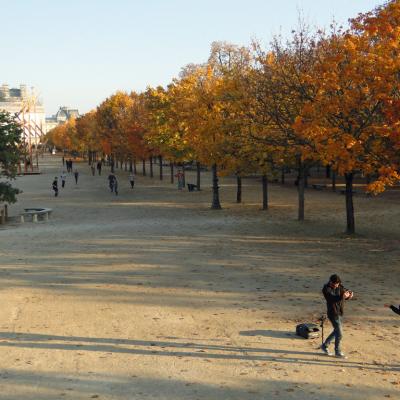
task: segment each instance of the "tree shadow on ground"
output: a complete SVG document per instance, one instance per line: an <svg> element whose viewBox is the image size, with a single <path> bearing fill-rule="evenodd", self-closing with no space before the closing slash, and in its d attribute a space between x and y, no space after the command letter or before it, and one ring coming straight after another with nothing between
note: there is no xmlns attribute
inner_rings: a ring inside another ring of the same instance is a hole
<svg viewBox="0 0 400 400"><path fill-rule="evenodd" d="M0 347L60 350L119 353L146 356L183 357L206 359L255 361L272 361L276 363L303 365L317 365L336 368L341 367L371 370L378 371L400 371L400 365L384 365L346 360L333 359L317 352L298 351L292 348L276 349L201 343L182 341L171 341L123 339L82 337L24 333L18 333L0 332Z"/></svg>
<svg viewBox="0 0 400 400"><path fill-rule="evenodd" d="M261 336L275 338L282 338L286 339L289 338L298 339L302 339L298 336L296 336L296 334L292 332L285 331L271 330L251 330L249 331L242 331L238 333L242 336Z"/></svg>

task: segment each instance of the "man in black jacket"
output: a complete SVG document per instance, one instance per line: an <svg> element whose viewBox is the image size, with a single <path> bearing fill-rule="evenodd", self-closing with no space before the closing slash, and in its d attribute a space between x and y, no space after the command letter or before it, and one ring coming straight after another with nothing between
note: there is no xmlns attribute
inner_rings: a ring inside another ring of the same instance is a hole
<svg viewBox="0 0 400 400"><path fill-rule="evenodd" d="M342 336L342 321L344 304L344 300L350 300L353 296L353 292L348 290L343 287L339 276L335 274L330 277L330 278L328 283L324 285L322 291L327 303L327 315L334 329L322 345L321 348L324 353L328 355L332 355L328 348L331 342L335 339L335 353L336 357L346 358L340 347Z"/></svg>

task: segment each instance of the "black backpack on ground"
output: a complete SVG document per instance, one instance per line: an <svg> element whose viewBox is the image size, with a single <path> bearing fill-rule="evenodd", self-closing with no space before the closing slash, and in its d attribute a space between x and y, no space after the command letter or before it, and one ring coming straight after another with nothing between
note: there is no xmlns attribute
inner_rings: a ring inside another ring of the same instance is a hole
<svg viewBox="0 0 400 400"><path fill-rule="evenodd" d="M320 329L318 325L311 323L304 323L296 326L296 335L300 336L306 339L312 339L320 337Z"/></svg>

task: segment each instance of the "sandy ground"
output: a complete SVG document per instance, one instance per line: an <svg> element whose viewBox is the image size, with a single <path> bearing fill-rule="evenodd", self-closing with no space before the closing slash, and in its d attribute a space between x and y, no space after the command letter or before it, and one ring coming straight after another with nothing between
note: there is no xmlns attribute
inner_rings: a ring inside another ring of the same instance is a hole
<svg viewBox="0 0 400 400"><path fill-rule="evenodd" d="M166 175L164 181L138 176L135 189L130 191L126 173L117 171L120 179L120 196L114 196L107 190L106 175L92 177L86 164L79 164L80 178L77 186L70 175L58 198L53 197L50 188L52 179L60 170L60 158L47 156L42 161L42 175L18 177L16 185L24 190L18 203L10 207L13 215L30 206L52 207L54 211L49 222L14 224L0 227L0 399L163 399L167 400L202 399L361 399L400 398L400 317L383 307L384 303L400 303L399 282L400 268L400 221L399 192L393 191L378 198L356 197L358 237L344 237L344 197L328 191L307 190L306 222L296 222L296 190L291 186L274 185L270 189L270 211L260 211L261 184L255 179L244 180L243 205L236 205L234 180L226 178L221 181L222 211L211 211L209 207L211 197L209 173L204 173L202 192L179 192ZM347 303L343 347L350 358L342 360L322 355L316 350L321 341L297 338L293 333L296 323L315 320L325 309L320 290L330 274L341 274L345 285L355 291L355 300Z"/></svg>

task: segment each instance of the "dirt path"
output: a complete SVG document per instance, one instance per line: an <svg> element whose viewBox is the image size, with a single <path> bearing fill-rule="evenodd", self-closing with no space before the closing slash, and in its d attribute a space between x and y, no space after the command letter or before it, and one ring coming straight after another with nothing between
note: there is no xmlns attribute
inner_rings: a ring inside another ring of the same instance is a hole
<svg viewBox="0 0 400 400"><path fill-rule="evenodd" d="M399 282L400 250L400 213L397 195L389 194L375 200L360 196L356 199L358 238L348 239L340 234L344 223L342 196L326 192L308 191L307 196L307 220L303 225L296 222L296 193L292 187L271 187L271 211L259 211L260 187L254 179L244 181L244 206L234 204L234 180L224 179L221 185L224 211L209 211L210 194L208 174L204 174L204 190L200 193L178 192L166 176L164 182L138 176L135 189L130 191L126 172L119 173L120 195L116 197L107 191L106 175L91 177L87 165L78 165L80 180L76 186L71 175L58 198L51 197L51 179L59 172L60 159L47 157L42 162L43 175L19 177L17 185L25 191L10 212L14 214L29 206L52 207L54 212L49 222L17 224L0 228L0 302L0 399L16 400L25 399L163 399L167 400L224 399L236 400L259 399L371 399L400 398L399 317L382 307L385 302L400 302ZM346 361L322 356L315 350L320 342L297 339L293 334L295 324L317 318L325 308L319 290L332 272L341 274L346 285L356 292L356 300L346 305L344 348L350 357Z"/></svg>

